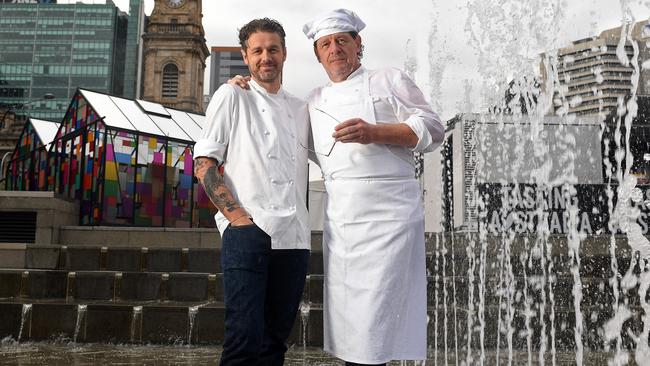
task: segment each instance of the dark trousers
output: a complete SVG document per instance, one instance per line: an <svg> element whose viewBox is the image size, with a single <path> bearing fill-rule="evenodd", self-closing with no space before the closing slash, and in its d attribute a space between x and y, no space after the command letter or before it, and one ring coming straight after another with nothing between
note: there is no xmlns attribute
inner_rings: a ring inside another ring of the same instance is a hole
<svg viewBox="0 0 650 366"><path fill-rule="evenodd" d="M283 365L287 339L291 331L296 316L303 290L309 257L309 250L271 250L271 238L256 225L228 227L222 235L221 261L223 270L225 313L225 336L220 366L267 366Z"/></svg>

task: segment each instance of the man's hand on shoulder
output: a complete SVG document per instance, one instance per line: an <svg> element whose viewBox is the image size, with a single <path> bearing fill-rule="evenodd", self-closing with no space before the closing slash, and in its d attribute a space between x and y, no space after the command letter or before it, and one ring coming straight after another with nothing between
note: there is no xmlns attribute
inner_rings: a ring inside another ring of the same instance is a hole
<svg viewBox="0 0 650 366"><path fill-rule="evenodd" d="M243 89L248 90L250 89L249 82L251 78L252 77L248 76L237 75L227 81L227 84L235 86L238 86Z"/></svg>

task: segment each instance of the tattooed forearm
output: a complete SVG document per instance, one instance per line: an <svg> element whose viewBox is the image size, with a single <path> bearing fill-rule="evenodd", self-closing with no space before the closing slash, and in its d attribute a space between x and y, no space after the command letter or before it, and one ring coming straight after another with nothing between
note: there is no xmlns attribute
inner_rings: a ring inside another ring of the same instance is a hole
<svg viewBox="0 0 650 366"><path fill-rule="evenodd" d="M219 171L218 162L213 159L200 157L195 160L195 174L204 187L206 193L215 206L228 218L229 214L241 208L234 198L226 184L223 176Z"/></svg>
<svg viewBox="0 0 650 366"><path fill-rule="evenodd" d="M223 175L219 173L217 165L208 168L205 173L203 182L206 193L217 208L223 212L227 210L229 212L236 210L239 206L232 196L225 183Z"/></svg>

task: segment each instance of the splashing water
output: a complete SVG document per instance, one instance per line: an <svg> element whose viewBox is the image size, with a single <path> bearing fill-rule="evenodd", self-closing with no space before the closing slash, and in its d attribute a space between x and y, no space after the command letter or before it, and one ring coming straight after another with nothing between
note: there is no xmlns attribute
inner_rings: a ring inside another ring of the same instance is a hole
<svg viewBox="0 0 650 366"><path fill-rule="evenodd" d="M199 310L199 306L192 306L188 307L188 332L187 341L188 345L192 345L192 334L195 323L195 319L197 314Z"/></svg>
<svg viewBox="0 0 650 366"><path fill-rule="evenodd" d="M140 335L142 327L142 316L143 306L133 306L132 317L130 337L130 342L136 342L141 340Z"/></svg>
<svg viewBox="0 0 650 366"><path fill-rule="evenodd" d="M304 350L307 346L307 336L309 317L311 309L311 306L309 302L305 302L301 302L299 307L301 320L302 332L302 345Z"/></svg>
<svg viewBox="0 0 650 366"><path fill-rule="evenodd" d="M83 326L81 325L84 324L85 326L85 321L87 310L87 305L84 305L80 304L78 305L77 306L77 315L74 334L73 337L73 343L77 343L77 340L81 330Z"/></svg>
<svg viewBox="0 0 650 366"><path fill-rule="evenodd" d="M21 322L17 339L16 341L19 343L23 336L23 332L25 328L25 325L30 322L31 318L30 319L31 315L32 304L23 304L22 307L21 318Z"/></svg>

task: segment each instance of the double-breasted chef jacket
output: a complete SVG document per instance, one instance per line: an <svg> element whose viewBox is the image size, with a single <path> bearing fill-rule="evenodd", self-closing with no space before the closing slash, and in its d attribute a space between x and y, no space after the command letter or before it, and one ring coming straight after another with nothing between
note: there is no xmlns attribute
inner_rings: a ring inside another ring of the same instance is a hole
<svg viewBox="0 0 650 366"><path fill-rule="evenodd" d="M368 70L362 66L342 82L328 84L313 91L308 98L315 157L322 171L326 189L325 215L323 238L324 272L324 349L345 361L367 364L376 364L396 360L413 360L426 359L426 281L423 208L421 190L415 175L414 152L428 152L434 150L444 138L444 130L439 118L429 106L420 90L407 75L396 69ZM380 144L336 143L332 149L334 125L351 118L361 118L370 123L406 123L419 138L414 148Z"/></svg>
<svg viewBox="0 0 650 366"><path fill-rule="evenodd" d="M270 236L272 249L310 249L310 234L308 214L306 206L308 170L307 165L307 150L303 147L308 144L309 126L309 116L306 102L288 93L282 88L275 94L268 92L252 79L249 90L226 84L222 85L215 93L206 113L206 124L194 148L194 155L213 158L223 164L225 181L235 200L253 217L255 224ZM215 216L218 229L223 234L229 223L220 211ZM225 109L229 113L218 113Z"/></svg>

